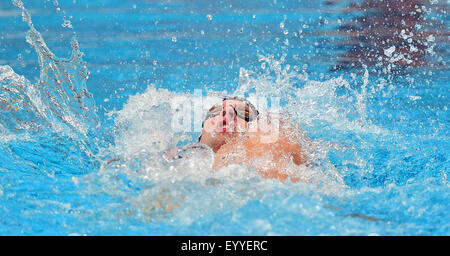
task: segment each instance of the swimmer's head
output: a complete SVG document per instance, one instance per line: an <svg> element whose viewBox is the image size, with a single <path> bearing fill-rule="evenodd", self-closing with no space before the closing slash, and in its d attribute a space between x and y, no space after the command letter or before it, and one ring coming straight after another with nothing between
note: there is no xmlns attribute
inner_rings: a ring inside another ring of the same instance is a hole
<svg viewBox="0 0 450 256"><path fill-rule="evenodd" d="M221 102L211 107L208 112L202 126L202 133L199 139L199 141L208 145L216 152L219 148L229 140L247 131L248 127L248 123L256 119L259 114L255 107L250 102L244 98L232 96L234 97L224 97Z"/></svg>

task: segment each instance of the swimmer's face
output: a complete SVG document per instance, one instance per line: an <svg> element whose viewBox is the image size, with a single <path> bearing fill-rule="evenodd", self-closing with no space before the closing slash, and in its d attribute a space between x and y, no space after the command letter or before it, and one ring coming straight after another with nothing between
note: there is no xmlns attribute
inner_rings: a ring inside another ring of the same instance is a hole
<svg viewBox="0 0 450 256"><path fill-rule="evenodd" d="M211 107L208 113L207 118L204 122L203 126L201 142L205 143L212 147L215 152L221 146L226 143L226 141L246 131L248 126L248 117L254 115L254 114L248 105L241 101L237 100L224 100L224 101Z"/></svg>

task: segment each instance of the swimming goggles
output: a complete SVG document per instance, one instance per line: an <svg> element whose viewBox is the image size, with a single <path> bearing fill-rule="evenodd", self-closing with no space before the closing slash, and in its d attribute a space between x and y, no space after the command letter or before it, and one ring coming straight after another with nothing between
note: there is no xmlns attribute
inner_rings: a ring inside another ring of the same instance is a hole
<svg viewBox="0 0 450 256"><path fill-rule="evenodd" d="M232 107L237 117L238 117L248 122L255 120L259 114L259 113L251 103L245 99L238 97L234 96L232 97L225 97L224 96L223 101L230 100L235 100L240 101L245 104L245 106L241 106L235 107L231 105L226 105ZM209 110L205 118L205 120L207 120L213 117L217 116L221 114L223 110L223 104L216 104Z"/></svg>
<svg viewBox="0 0 450 256"><path fill-rule="evenodd" d="M226 97L222 97L222 102L228 100L235 100L240 101L246 105L246 107L240 107L234 108L236 107L232 106L236 115L237 116L242 119L248 122L252 121L258 117L259 113L253 105L253 104L244 98L243 98L236 96L224 96ZM202 129L204 126L205 121L213 117L218 115L222 112L223 108L223 104L216 104L209 110L202 124ZM202 136L200 135L198 139L199 143L201 140Z"/></svg>

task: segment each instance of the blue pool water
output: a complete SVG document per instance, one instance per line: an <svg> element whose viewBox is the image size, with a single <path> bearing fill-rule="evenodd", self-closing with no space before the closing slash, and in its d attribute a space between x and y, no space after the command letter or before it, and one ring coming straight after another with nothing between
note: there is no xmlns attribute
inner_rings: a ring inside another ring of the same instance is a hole
<svg viewBox="0 0 450 256"><path fill-rule="evenodd" d="M448 62L450 41L447 1L356 1L257 0L239 1L53 0L9 0L0 3L0 235L450 235L450 190L447 179L450 174L449 103L450 90ZM253 170L244 166L230 166L216 172L211 169L209 158L194 157L186 162L165 163L158 152L167 148L195 141L198 132L179 133L171 129L173 110L169 105L175 97L196 98L199 91L203 95L243 92L266 97L279 96L283 108L308 135L314 148L315 165L298 169L310 182L294 183L263 179Z"/></svg>

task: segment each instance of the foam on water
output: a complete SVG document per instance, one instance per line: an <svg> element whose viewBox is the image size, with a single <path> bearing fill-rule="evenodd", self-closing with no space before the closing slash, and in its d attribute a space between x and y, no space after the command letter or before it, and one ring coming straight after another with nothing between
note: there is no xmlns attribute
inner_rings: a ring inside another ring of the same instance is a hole
<svg viewBox="0 0 450 256"><path fill-rule="evenodd" d="M285 171L302 178L302 183L283 183L277 180L265 180L254 170L243 165L232 165L216 171L212 170L213 152L209 152L190 156L187 160L166 161L160 151L173 147L180 143L185 144L193 140L189 135L173 132L171 128L172 117L175 112L170 103L173 97L181 96L194 99L195 95L187 93L176 93L150 86L144 93L131 96L122 110L109 113L114 120L114 146L108 147L109 157L117 157L112 162L106 159L99 172L88 179L88 183L102 181L101 190L122 199L132 206L128 213L150 220L167 221L180 221L187 225L191 224L197 217L230 209L236 209L253 200L259 200L280 189L293 196L314 191L320 195L345 196L347 189L342 177L343 170L337 169L329 159L329 151L341 152L343 162L365 168L369 168L365 160L358 156L357 148L348 145L323 139L314 140L309 138L307 133L302 143L313 159L314 166L291 166ZM296 128L310 130L313 136L320 137L320 130L327 135L333 129L340 139L347 133L369 133L384 134L384 130L366 120L365 105L365 98L368 94L365 88L368 82L368 72L361 79L362 87L360 91L350 88L348 82L341 77L322 82L309 80L306 76L288 68L282 68L283 61L275 61L270 57L261 57L261 61L266 61L265 70L261 73L241 69L240 83L233 95L250 94L249 98L278 96L284 102L282 107ZM337 92L341 88L351 92L339 97ZM208 92L213 96L219 92ZM138 186L139 192L134 191ZM132 182L125 185L121 183Z"/></svg>

